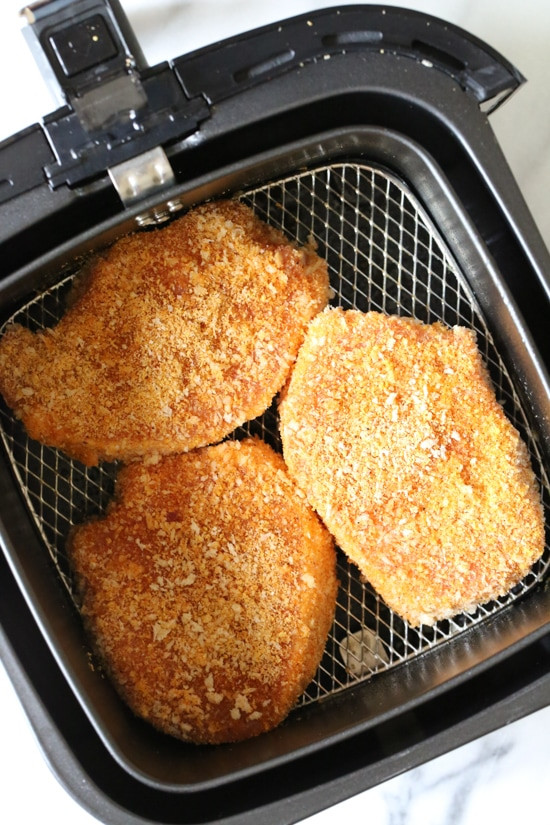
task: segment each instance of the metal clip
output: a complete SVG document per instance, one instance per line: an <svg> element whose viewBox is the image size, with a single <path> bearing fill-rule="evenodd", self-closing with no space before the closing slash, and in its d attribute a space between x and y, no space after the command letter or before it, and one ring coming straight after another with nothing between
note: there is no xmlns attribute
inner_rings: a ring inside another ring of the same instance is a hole
<svg viewBox="0 0 550 825"><path fill-rule="evenodd" d="M108 169L109 176L116 190L124 205L127 206L175 183L175 178L172 168L164 151L161 147L157 147L131 159L116 165Z"/></svg>

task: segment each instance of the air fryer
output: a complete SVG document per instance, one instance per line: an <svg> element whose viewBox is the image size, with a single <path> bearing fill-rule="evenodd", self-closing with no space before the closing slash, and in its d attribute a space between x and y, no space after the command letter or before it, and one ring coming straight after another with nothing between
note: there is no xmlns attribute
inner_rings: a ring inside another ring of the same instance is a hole
<svg viewBox="0 0 550 825"><path fill-rule="evenodd" d="M54 324L64 311L66 294L85 257L130 231L152 231L204 200L232 197L248 203L262 218L304 244L311 236L328 263L336 306L404 315L473 328L500 401L527 443L548 519L550 430L548 380L549 257L494 136L487 116L524 82L519 72L486 44L431 16L378 6L345 6L287 20L152 67L147 66L123 11L115 0L53 0L26 8L27 36L48 78L65 100L60 109L0 144L0 324L17 321L35 329ZM291 823L547 704L550 688L549 546L527 576L507 596L431 627L412 628L395 615L340 553L338 564L340 587L335 619L318 672L285 722L271 732L238 745L192 746L162 735L134 716L91 662L90 646L80 621L64 547L71 526L104 511L112 495L117 465L87 468L31 440L6 406L1 406L1 656L57 777L84 806L104 823ZM260 435L280 450L275 406L240 432Z"/></svg>

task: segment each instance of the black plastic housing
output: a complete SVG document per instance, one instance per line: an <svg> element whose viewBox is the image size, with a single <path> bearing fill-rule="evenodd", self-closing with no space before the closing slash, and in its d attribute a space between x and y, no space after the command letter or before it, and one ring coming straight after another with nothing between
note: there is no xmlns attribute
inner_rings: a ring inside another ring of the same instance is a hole
<svg viewBox="0 0 550 825"><path fill-rule="evenodd" d="M91 175L85 164L62 180L52 170L63 171L63 155L51 137L74 112L64 109L0 145L0 177L11 182L0 190L0 322L37 290L56 281L66 263L136 227L136 219L175 200L184 208L210 197L231 194L297 169L348 158L381 164L404 180L419 198L473 286L530 409L547 460L550 454L549 345L547 323L550 295L550 259L482 109L500 103L522 83L519 73L486 45L442 21L405 10L355 5L295 18L153 68L139 69L144 87L151 77L180 104L181 132L160 138L165 123L154 107L149 111L159 130L154 136L169 158L177 180L163 193L123 207L106 171L130 151L102 147L106 168ZM0 457L0 527L4 556L0 558L0 651L49 761L64 785L104 823L291 823L547 704L550 693L550 591L547 581L523 600L436 650L293 716L278 731L238 747L196 750L156 736L122 710L108 687L89 671L73 609L49 565L5 461ZM136 155L149 148L150 131L135 147ZM90 698L99 709L100 723L85 709ZM105 737L102 725L114 731Z"/></svg>

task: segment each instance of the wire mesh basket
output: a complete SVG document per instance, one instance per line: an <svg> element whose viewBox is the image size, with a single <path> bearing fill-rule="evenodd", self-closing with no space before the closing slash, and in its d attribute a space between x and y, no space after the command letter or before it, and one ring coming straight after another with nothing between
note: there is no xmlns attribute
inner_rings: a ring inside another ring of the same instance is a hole
<svg viewBox="0 0 550 825"><path fill-rule="evenodd" d="M312 241L328 263L332 290L331 304L347 309L369 310L414 317L426 323L440 321L449 326L461 324L476 332L479 349L490 371L498 399L527 444L541 490L547 517L550 509L550 485L533 427L505 364L496 347L475 294L417 198L402 181L384 169L364 164L348 162L328 165L296 174L240 194L259 216L302 244ZM413 628L392 612L342 553L338 553L339 590L335 618L317 674L298 702L302 706L323 699L371 677L375 672L396 666L453 637L522 596L544 579L550 565L549 546L533 569L508 595L430 627ZM3 443L26 503L58 574L73 599L73 583L64 547L71 527L104 512L112 496L117 472L117 463L88 468L67 458L64 454L29 439L20 423L3 404L0 409L0 424ZM62 314L76 271L20 308L5 324L17 322L35 330L56 324ZM264 415L238 429L231 437L258 435L281 452L276 401Z"/></svg>

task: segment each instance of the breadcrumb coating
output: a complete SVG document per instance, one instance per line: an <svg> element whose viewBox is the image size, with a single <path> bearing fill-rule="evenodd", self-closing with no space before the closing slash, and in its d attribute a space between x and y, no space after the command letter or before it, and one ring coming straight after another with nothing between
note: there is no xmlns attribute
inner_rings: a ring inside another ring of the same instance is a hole
<svg viewBox="0 0 550 825"><path fill-rule="evenodd" d="M115 498L105 518L76 527L67 546L82 601L82 614L94 644L120 694L135 712L163 731L194 743L217 743L241 740L268 731L283 720L316 672L333 618L337 588L334 541L289 477L282 457L258 439L245 439L164 458L155 464L136 461L120 471Z"/></svg>
<svg viewBox="0 0 550 825"><path fill-rule="evenodd" d="M544 550L544 527L541 499L526 447L498 403L472 331L379 314L327 309L312 321L280 405L283 452L290 472L343 550L394 611L413 625L432 624L504 594L523 578Z"/></svg>
<svg viewBox="0 0 550 825"><path fill-rule="evenodd" d="M64 317L54 328L35 333L14 324L0 340L0 390L33 439L64 450L69 456L92 466L102 460L130 460L150 453L169 454L218 442L238 426L264 412L288 376L309 320L328 303L327 264L310 248L298 248L279 231L262 222L248 207L234 200L201 205L165 228L132 234L120 240L91 264Z"/></svg>

